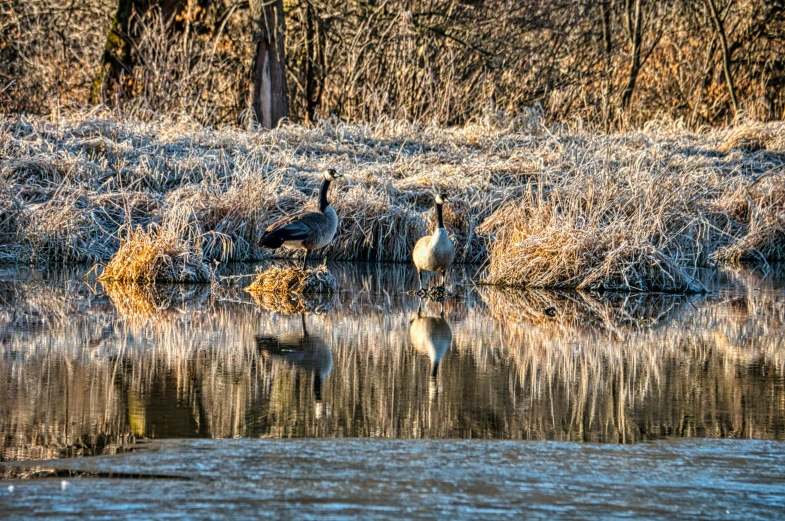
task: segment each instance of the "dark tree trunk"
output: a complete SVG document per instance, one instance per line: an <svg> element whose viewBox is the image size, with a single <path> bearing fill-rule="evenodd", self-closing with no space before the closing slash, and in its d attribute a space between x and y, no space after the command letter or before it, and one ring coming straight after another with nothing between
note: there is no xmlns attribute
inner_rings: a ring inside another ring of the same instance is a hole
<svg viewBox="0 0 785 521"><path fill-rule="evenodd" d="M631 64L626 85L622 94L622 109L627 110L630 104L641 66L642 21L641 0L626 0L625 9L625 15L628 34L631 46Z"/></svg>
<svg viewBox="0 0 785 521"><path fill-rule="evenodd" d="M731 68L731 52L728 44L724 21L721 17L714 0L705 0L712 20L715 26L721 47L723 60L723 68L726 81L728 87L731 104L734 112L734 115L738 113L739 107L734 83Z"/></svg>
<svg viewBox="0 0 785 521"><path fill-rule="evenodd" d="M306 48L305 71L306 118L307 122L311 123L315 120L316 114L316 109L318 105L317 92L316 72L318 42L316 40L316 26L315 13L313 7L310 2L306 4L305 13L305 42Z"/></svg>
<svg viewBox="0 0 785 521"><path fill-rule="evenodd" d="M123 75L130 76L135 64L133 49L133 40L137 33L136 22L154 8L158 8L163 19L168 21L176 15L187 8L188 0L118 0L118 6L110 28L99 68L93 80L90 98L91 103L96 104L104 101L106 91L118 91L128 95L133 87L129 84L123 85Z"/></svg>
<svg viewBox="0 0 785 521"><path fill-rule="evenodd" d="M612 52L611 22L610 10L611 12L610 0L605 0L600 3L602 22L602 27L606 58L609 62Z"/></svg>
<svg viewBox="0 0 785 521"><path fill-rule="evenodd" d="M250 0L251 13L256 33L255 37L256 47L251 80L251 103L257 122L265 128L275 128L288 114L287 91L286 85L284 44L285 26L283 0Z"/></svg>

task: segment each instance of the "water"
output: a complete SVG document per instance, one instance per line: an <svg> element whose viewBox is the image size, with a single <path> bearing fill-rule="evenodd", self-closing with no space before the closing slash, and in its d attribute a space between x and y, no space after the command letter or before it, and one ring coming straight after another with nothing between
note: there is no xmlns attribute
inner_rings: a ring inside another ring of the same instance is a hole
<svg viewBox="0 0 785 521"><path fill-rule="evenodd" d="M422 302L402 290L417 285L409 266L329 264L342 289L336 298L293 303L253 298L240 289L248 279L228 279L219 286L163 287L154 292L88 285L79 269L53 272L7 271L0 275L0 473L0 517L88 515L97 519L118 508L126 515L215 516L230 504L240 516L296 512L306 517L389 517L404 504L406 516L471 518L526 513L531 517L652 517L769 518L785 504L785 280L782 271L738 270L706 275L707 296L627 295L505 291L464 285L446 303ZM471 267L453 272L455 281L473 276ZM237 266L237 273L250 273L253 267Z"/></svg>

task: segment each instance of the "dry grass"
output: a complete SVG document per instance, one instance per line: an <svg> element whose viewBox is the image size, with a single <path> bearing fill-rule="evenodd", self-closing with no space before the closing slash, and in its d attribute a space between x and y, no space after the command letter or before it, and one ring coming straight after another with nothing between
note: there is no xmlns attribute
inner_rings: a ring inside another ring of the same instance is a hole
<svg viewBox="0 0 785 521"><path fill-rule="evenodd" d="M687 268L690 259L682 260L684 250L678 245L667 244L675 238L670 233L663 237L663 228L682 216L669 208L652 209L637 198L661 205L678 205L679 192L668 192L665 187L660 193L631 194L613 191L618 188L612 181L607 185L597 187L595 192L582 195L580 187L573 184L555 185L547 196L528 193L519 200L500 211L485 223L485 230L495 234L486 282L492 284L523 286L533 288L571 288L595 290L618 290L672 292L699 292L703 289ZM658 186L643 184L644 189Z"/></svg>
<svg viewBox="0 0 785 521"><path fill-rule="evenodd" d="M742 260L757 260L765 262L769 260L785 260L785 177L780 173L762 176L748 186L742 184L723 198L722 203L730 214L730 218L746 224L732 242L719 248L713 255L716 260L736 263Z"/></svg>
<svg viewBox="0 0 785 521"><path fill-rule="evenodd" d="M99 277L100 282L112 283L149 284L160 282L208 282L211 278L211 273L199 248L200 241L198 232L183 219L166 222L162 225L151 224L147 232L139 228L130 231L121 242L119 250L105 267Z"/></svg>
<svg viewBox="0 0 785 521"><path fill-rule="evenodd" d="M294 295L329 294L337 291L337 281L323 264L315 269L304 269L273 266L264 271L259 273L255 279L245 290L251 293L271 293L279 295Z"/></svg>
<svg viewBox="0 0 785 521"><path fill-rule="evenodd" d="M314 204L322 169L338 168L344 175L329 195L342 221L334 242L320 253L334 259L409 262L413 242L433 227L432 192L439 189L450 197L444 220L456 243L459 262L489 262L487 282L514 286L684 292L701 290L692 278L694 267L749 259L765 261L783 258L783 216L782 123L740 123L731 130L692 133L672 123L652 123L645 131L605 135L565 127L472 125L449 128L390 120L365 125L323 121L313 129L291 124L272 131L215 130L187 120L154 119L146 123L109 112L76 113L57 119L0 116L0 227L0 261L34 263L113 261L106 276L132 280L207 280L207 261L260 260L270 254L255 245L265 226L280 216ZM762 135L765 150L731 144ZM169 223L187 220L189 226L173 227Z"/></svg>

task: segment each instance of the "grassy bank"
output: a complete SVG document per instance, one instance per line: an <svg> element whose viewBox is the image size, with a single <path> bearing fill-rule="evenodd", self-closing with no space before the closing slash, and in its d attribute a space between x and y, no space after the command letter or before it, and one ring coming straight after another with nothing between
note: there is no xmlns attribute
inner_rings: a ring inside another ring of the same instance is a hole
<svg viewBox="0 0 785 521"><path fill-rule="evenodd" d="M533 121L511 128L480 127L442 128L392 121L361 125L326 122L313 129L293 125L274 131L217 130L186 121L157 119L147 122L93 113L76 113L58 120L0 115L0 261L42 264L66 262L108 262L120 248L134 252L133 239L151 244L179 229L182 237L169 239L189 256L189 272L204 273L193 261L194 254L203 262L260 259L268 254L255 246L266 223L313 200L323 168L338 168L346 175L331 194L342 221L335 242L323 252L334 259L408 261L413 244L432 224L430 193L435 187L451 195L444 219L457 244L458 262L488 262L487 283L536 287L678 291L699 289L692 276L693 267L748 259L760 262L785 258L785 124L741 124L728 130L691 133L673 124L651 125L643 132L607 135L566 128L545 128ZM153 281L157 276L139 267L136 272Z"/></svg>

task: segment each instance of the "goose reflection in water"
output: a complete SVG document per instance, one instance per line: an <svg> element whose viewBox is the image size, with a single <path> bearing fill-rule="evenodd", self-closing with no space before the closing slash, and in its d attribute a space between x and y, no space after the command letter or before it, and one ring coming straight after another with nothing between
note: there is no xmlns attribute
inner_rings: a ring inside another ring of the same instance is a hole
<svg viewBox="0 0 785 521"><path fill-rule="evenodd" d="M417 351L428 356L431 361L431 372L429 390L429 395L434 398L437 390L436 379L440 362L452 344L452 330L444 315L444 306L442 302L440 316L423 316L421 305L417 311L417 315L411 320L409 330L411 343Z"/></svg>
<svg viewBox="0 0 785 521"><path fill-rule="evenodd" d="M322 411L321 394L322 384L331 372L333 360L330 348L322 338L308 333L304 314L301 314L302 328L302 334L288 334L277 337L257 335L255 339L258 352L267 359L280 361L290 365L309 376L313 373L313 391L316 404L316 417L320 418Z"/></svg>

